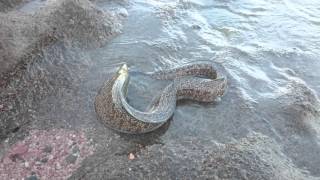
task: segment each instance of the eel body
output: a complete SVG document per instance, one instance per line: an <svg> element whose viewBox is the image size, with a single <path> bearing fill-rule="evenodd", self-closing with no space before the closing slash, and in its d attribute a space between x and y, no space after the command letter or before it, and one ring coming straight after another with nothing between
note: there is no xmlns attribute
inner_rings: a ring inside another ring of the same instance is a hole
<svg viewBox="0 0 320 180"><path fill-rule="evenodd" d="M131 115L125 110L121 104L120 98L121 94L127 94L125 89L127 85L128 81L128 74L126 66L122 66L103 86L100 90L98 94L95 99L95 109L99 119L103 122L102 123L110 128L120 132L127 133L137 134L147 132L157 128L163 124L163 122L160 123L144 122L137 119Z"/></svg>
<svg viewBox="0 0 320 180"><path fill-rule="evenodd" d="M217 69L212 62L208 61L195 61L197 62L193 62L185 63L175 68L169 68L165 70L161 70L153 72L147 72L145 73L153 78L158 79L167 79L165 80L174 79L179 77L192 76L201 76L205 77L209 79L216 79L217 77Z"/></svg>
<svg viewBox="0 0 320 180"><path fill-rule="evenodd" d="M129 74L127 66L124 64L104 85L100 90L95 100L95 108L100 120L107 126L119 132L137 134L153 131L165 123L174 113L176 106L176 101L182 99L189 99L204 102L212 102L218 97L223 95L227 86L227 81L225 77L223 77L216 79L217 75L216 71L210 63L198 64L190 64L174 69L170 69L165 72L159 72L145 73L156 79L172 79L172 83L171 81L154 101L153 106L144 111L137 110L128 103L126 98L129 79ZM208 78L195 77L197 76L204 76Z"/></svg>

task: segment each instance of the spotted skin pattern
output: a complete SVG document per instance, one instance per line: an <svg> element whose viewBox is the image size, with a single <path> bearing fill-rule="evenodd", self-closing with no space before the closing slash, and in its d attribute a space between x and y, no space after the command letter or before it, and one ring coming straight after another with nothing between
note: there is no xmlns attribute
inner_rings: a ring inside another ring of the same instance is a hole
<svg viewBox="0 0 320 180"><path fill-rule="evenodd" d="M202 102L212 102L218 97L223 95L227 86L227 81L225 77L223 77L216 79L217 75L216 71L211 64L207 63L198 64L192 63L173 69L167 70L165 73L161 72L145 73L156 79L172 79L172 81L153 102L151 107L144 111L140 111L131 106L126 99L126 95L129 78L128 70L126 65L123 65L104 85L100 90L95 100L95 109L100 120L107 126L117 131L125 133L138 134L153 131L165 123L173 114L175 110L177 100L184 99L189 99ZM195 77L197 76L204 76L207 78Z"/></svg>
<svg viewBox="0 0 320 180"><path fill-rule="evenodd" d="M114 99L112 91L115 86L114 86L120 75L118 71L113 77L106 82L100 90L95 99L95 109L99 119L103 122L102 123L112 129L125 133L135 133L133 134L139 133L148 132L146 131L155 129L164 123L148 123L140 121L135 118L129 114L128 114L126 110L119 105L119 101Z"/></svg>
<svg viewBox="0 0 320 180"><path fill-rule="evenodd" d="M148 72L144 73L147 74L151 76L152 78L165 80L174 79L179 77L190 76L203 76L210 79L216 79L217 75L216 68L212 62L206 61L199 61L195 62L190 62L182 65L176 68L172 68L165 70L158 71L152 72Z"/></svg>

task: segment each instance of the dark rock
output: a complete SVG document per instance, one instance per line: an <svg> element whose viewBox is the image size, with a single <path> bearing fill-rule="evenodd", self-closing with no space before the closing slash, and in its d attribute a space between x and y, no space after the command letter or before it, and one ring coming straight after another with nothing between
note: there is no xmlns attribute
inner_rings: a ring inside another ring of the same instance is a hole
<svg viewBox="0 0 320 180"><path fill-rule="evenodd" d="M0 12L5 12L14 8L17 6L18 6L26 2L26 0L1 0L0 3Z"/></svg>
<svg viewBox="0 0 320 180"><path fill-rule="evenodd" d="M298 176L301 179L310 179L308 175L302 175L297 167L282 153L281 148L276 142L264 135L257 133L250 133L247 137L243 138L236 142L224 144L216 143L208 144L204 145L192 139L179 143L173 141L169 142L164 145L153 145L147 147L139 153L139 157L134 161L128 161L126 157L122 158L118 156L104 154L93 157L74 173L72 179L80 179L78 178L88 179L95 175L95 179L103 179L106 175L111 179L142 179L147 176L162 177L158 179L266 179L293 179ZM85 171L88 166L92 170ZM286 170L290 171L290 174L286 173ZM116 169L112 168L116 165Z"/></svg>
<svg viewBox="0 0 320 180"><path fill-rule="evenodd" d="M66 159L65 159L68 164L74 164L76 161L78 157L75 155L71 154L67 156Z"/></svg>
<svg viewBox="0 0 320 180"><path fill-rule="evenodd" d="M14 162L20 161L24 162L24 159L18 154L14 154L10 156L10 159Z"/></svg>
<svg viewBox="0 0 320 180"><path fill-rule="evenodd" d="M191 28L196 30L200 30L202 28L198 25L192 25Z"/></svg>
<svg viewBox="0 0 320 180"><path fill-rule="evenodd" d="M75 154L80 152L80 150L78 146L75 146L74 148L73 146L72 153Z"/></svg>
<svg viewBox="0 0 320 180"><path fill-rule="evenodd" d="M44 158L40 160L42 163L46 163L48 160L48 158Z"/></svg>
<svg viewBox="0 0 320 180"><path fill-rule="evenodd" d="M38 180L38 179L36 175L32 175L26 178L24 179L29 180Z"/></svg>
<svg viewBox="0 0 320 180"><path fill-rule="evenodd" d="M47 145L43 150L43 152L50 153L52 152L52 147L49 145Z"/></svg>
<svg viewBox="0 0 320 180"><path fill-rule="evenodd" d="M43 55L47 49L59 41L67 46L71 43L85 48L90 47L99 47L104 44L120 31L121 24L118 16L107 12L104 13L87 0L58 0L56 1L48 1L45 7L39 9L32 14L16 11L12 11L5 13L0 13L0 85L0 96L1 102L6 102L4 107L0 108L3 113L0 113L0 140L5 139L11 132L16 130L15 128L29 123L34 120L26 109L37 109L38 101L54 90L48 87L56 82L45 83L42 79L46 79L49 75L39 76L30 76L27 81L24 76L28 66L38 60L43 59ZM0 1L0 12L8 9L14 8L16 4L20 4L28 0L24 0ZM10 88L2 88L10 85L10 87L20 93L15 96L8 96L7 90ZM44 71L38 72L41 74L49 69L44 68ZM70 25L70 16L74 23Z"/></svg>

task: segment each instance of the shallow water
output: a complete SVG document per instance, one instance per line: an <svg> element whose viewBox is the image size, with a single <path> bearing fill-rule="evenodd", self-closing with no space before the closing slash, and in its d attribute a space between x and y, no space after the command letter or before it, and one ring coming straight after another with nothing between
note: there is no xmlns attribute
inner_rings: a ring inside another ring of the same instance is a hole
<svg viewBox="0 0 320 180"><path fill-rule="evenodd" d="M252 131L264 134L277 142L286 156L296 167L308 171L312 176L320 177L320 118L319 114L320 74L320 1L280 0L254 1L186 0L134 0L124 5L101 1L96 2L100 10L112 10L126 17L123 23L122 33L102 47L91 50L84 50L67 47L59 42L45 49L43 58L29 66L27 76L44 76L44 85L50 93L42 99L33 101L37 105L29 128L44 128L59 127L77 129L86 129L90 132L102 131L108 136L114 136L115 132L101 126L94 113L93 100L102 83L125 61L132 70L147 71L159 70L169 67L174 67L186 62L202 60L209 60L220 65L219 71L229 77L229 87L227 93L221 100L211 104L204 104L187 101L180 102L169 125L155 133L157 138L146 141L143 136L141 141L148 145L156 143L165 144L174 140L181 141L193 138L204 144L209 143L213 140L222 143L239 140ZM129 100L135 107L143 109L162 86L157 82L150 86L150 81L134 75L129 88ZM32 11L32 7L28 4L20 11ZM38 8L40 1L34 1Z"/></svg>

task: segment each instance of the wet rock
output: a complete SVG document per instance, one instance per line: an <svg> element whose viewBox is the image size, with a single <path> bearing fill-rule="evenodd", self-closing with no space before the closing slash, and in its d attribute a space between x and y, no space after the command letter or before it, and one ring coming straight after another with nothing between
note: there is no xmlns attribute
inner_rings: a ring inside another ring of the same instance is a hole
<svg viewBox="0 0 320 180"><path fill-rule="evenodd" d="M96 47L101 45L107 42L111 37L119 32L121 26L119 18L108 12L103 12L95 8L93 4L86 0L74 1L76 0L66 1L61 0L51 6L56 6L56 7L54 12L50 14L50 24L56 28L58 32L62 33L62 39L70 40L75 43L83 47ZM71 20L74 23L70 23Z"/></svg>
<svg viewBox="0 0 320 180"><path fill-rule="evenodd" d="M26 113L28 108L25 108L22 112L21 108L32 105L28 98L21 98L26 95L21 91L26 91L27 88L29 92L35 92L30 89L36 89L37 87L33 85L31 86L21 80L26 64L31 62L32 59L40 52L41 48L53 42L51 38L51 34L48 30L48 26L44 23L42 18L33 17L30 15L24 15L16 14L12 11L7 14L0 14L0 58L0 78L5 82L0 91L0 97L1 101L6 102L7 106L5 113L0 113L0 135L0 139L5 137L17 127L21 127L21 125L29 122ZM10 87L16 91L20 91L21 93L17 94L13 93L9 94ZM17 77L17 79L13 79L13 77ZM7 84L8 89L5 88ZM29 93L29 98L31 98Z"/></svg>
<svg viewBox="0 0 320 180"><path fill-rule="evenodd" d="M128 17L128 11L124 8L122 8L118 10L118 14L123 17Z"/></svg>
<svg viewBox="0 0 320 180"><path fill-rule="evenodd" d="M120 31L121 23L118 16L108 12L104 12L95 7L89 0L58 0L56 1L48 1L45 7L41 8L32 14L15 11L11 11L7 13L0 13L0 65L0 77L1 81L0 98L1 102L6 102L6 107L14 107L0 114L0 139L4 139L15 127L19 127L23 124L27 124L33 119L28 117L27 110L31 108L36 109L34 101L39 100L49 94L52 89L47 85L56 83L44 81L50 72L46 74L46 69L39 68L31 77L25 77L24 71L29 68L28 65L35 61L43 58L45 49L59 41L67 46L71 45L83 48L87 48L98 47L104 44L111 38ZM20 93L8 96L7 90L11 88ZM12 86L9 88L5 89L6 86Z"/></svg>
<svg viewBox="0 0 320 180"><path fill-rule="evenodd" d="M1 0L0 3L0 12L4 12L10 10L19 5L26 2L28 0Z"/></svg>
<svg viewBox="0 0 320 180"><path fill-rule="evenodd" d="M0 62L2 65L0 69L0 77L4 77L4 73L11 71L12 73L12 69L21 62L26 61L32 57L32 54L37 54L42 47L50 44L51 40L54 36L52 30L50 33L50 27L46 24L44 19L39 16L34 16L21 14L12 12L5 14L0 14L0 51L2 55L0 58Z"/></svg>
<svg viewBox="0 0 320 180"><path fill-rule="evenodd" d="M319 133L320 104L319 98L314 90L309 87L306 83L301 80L295 80L286 85L286 89L277 99L280 105L278 105L274 110L273 107L269 105L274 115L270 118L273 125L279 134L283 137L282 144L284 145L286 153L299 168L309 170L313 174L319 176L320 167L316 165L320 163L320 159L316 158L320 152L319 146L316 142L318 141Z"/></svg>
<svg viewBox="0 0 320 180"><path fill-rule="evenodd" d="M16 12L11 12L7 14L0 14L1 21L0 22L0 51L2 55L0 61L2 65L0 69L0 75L4 72L6 72L11 69L24 58L26 54L30 55L35 54L42 48L50 44L54 41L61 40L76 42L81 46L85 47L98 46L104 43L113 35L120 31L120 26L119 18L110 13L101 11L94 7L89 1L85 0L75 1L77 0L59 0L48 2L44 10L40 10L33 15L27 14L23 14Z"/></svg>
<svg viewBox="0 0 320 180"><path fill-rule="evenodd" d="M320 116L320 102L316 92L308 87L303 81L296 81L296 80L288 83L285 87L283 92L278 95L276 101L269 103L264 104L270 108L265 111L269 111L271 116L271 120L274 126L278 131L280 133L287 137L293 135L293 136L307 134L313 136L317 128L313 122L317 120Z"/></svg>
<svg viewBox="0 0 320 180"><path fill-rule="evenodd" d="M33 130L29 131L29 135L9 148L9 152L3 154L0 164L0 171L1 179L22 179L26 178L26 173L31 172L36 172L30 175L36 174L37 178L46 179L51 179L54 175L54 179L67 179L75 169L79 168L81 162L87 157L93 153L93 146L87 146L87 141L83 133L80 133L73 131L61 129L52 129L50 130ZM22 145L28 145L29 149L30 150L20 156L25 160L21 161L19 160L13 161L10 157L10 152ZM68 144L69 140L73 140L77 142L80 150L79 156L73 155L76 157L70 156L68 158L68 154L64 152L71 150ZM51 153L49 154L43 151L43 150L47 145L47 151ZM55 138L58 136L62 136L59 140ZM68 166L68 163L73 163L72 166ZM52 146L54 148L48 148Z"/></svg>
<svg viewBox="0 0 320 180"><path fill-rule="evenodd" d="M283 154L280 146L270 138L259 133L250 133L248 136L237 141L225 144L214 142L207 144L198 143L196 138L192 138L182 142L171 141L163 145L152 145L141 151L138 158L133 161L128 161L126 156L122 158L118 156L108 156L104 157L97 155L96 160L88 161L89 163L85 164L71 177L77 179L78 177L87 178L94 176L96 180L107 174L109 178L116 178L120 177L124 179L142 179L145 177L160 177L164 179L250 179L312 179L313 177L306 174L299 169ZM84 169L94 167L94 170L83 173ZM109 170L116 166L117 170Z"/></svg>
<svg viewBox="0 0 320 180"><path fill-rule="evenodd" d="M191 26L192 29L199 30L201 29L201 26L195 24Z"/></svg>

